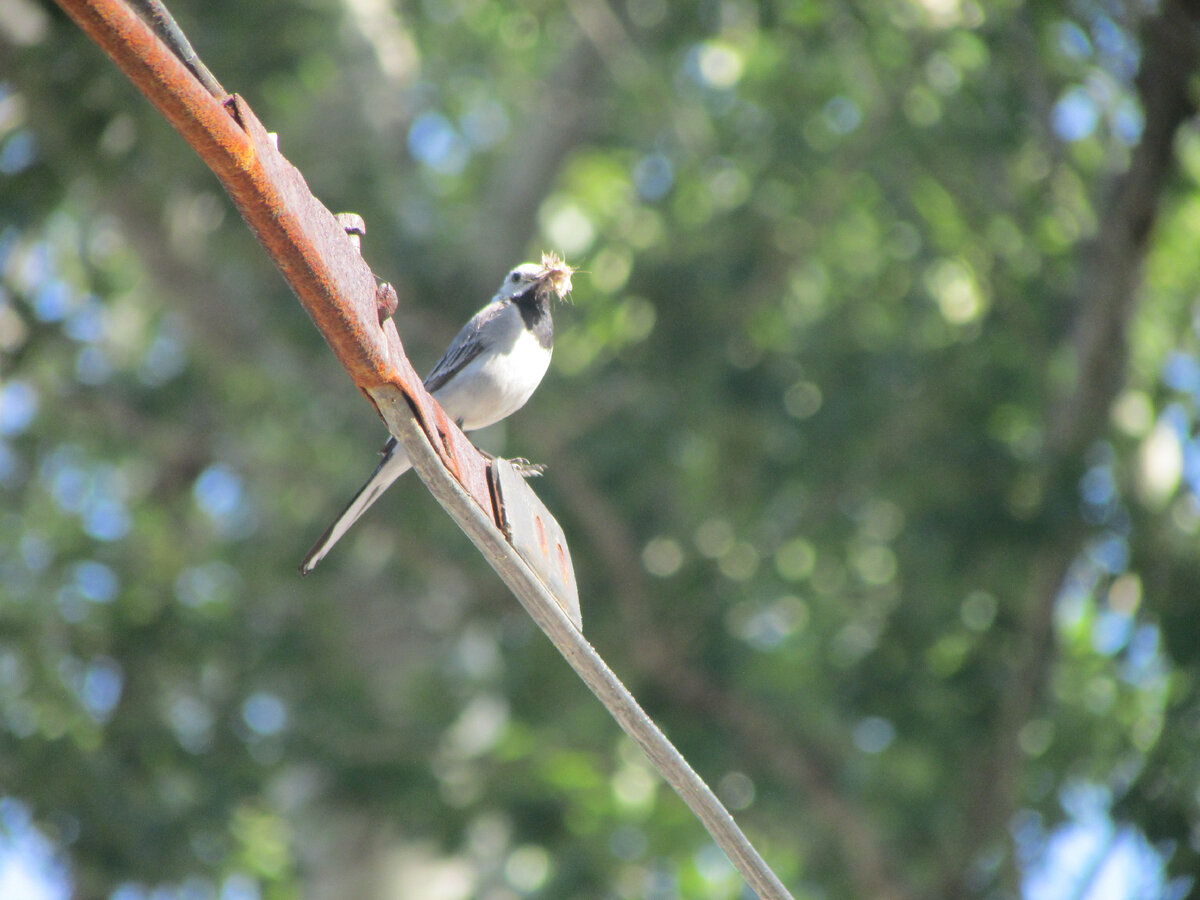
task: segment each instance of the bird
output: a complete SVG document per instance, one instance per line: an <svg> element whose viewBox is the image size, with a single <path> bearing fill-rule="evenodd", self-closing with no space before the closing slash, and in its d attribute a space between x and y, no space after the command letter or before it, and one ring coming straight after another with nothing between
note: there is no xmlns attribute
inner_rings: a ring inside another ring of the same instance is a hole
<svg viewBox="0 0 1200 900"><path fill-rule="evenodd" d="M549 366L553 345L553 322L550 309L551 298L565 299L572 287L571 276L575 270L553 253L543 253L540 263L521 263L507 274L493 298L464 325L423 383L445 412L464 432L483 428L504 419L523 407L540 383ZM301 574L308 575L361 515L377 500L387 487L412 466L403 446L392 436L381 450L382 459L371 476L308 552L299 566Z"/></svg>

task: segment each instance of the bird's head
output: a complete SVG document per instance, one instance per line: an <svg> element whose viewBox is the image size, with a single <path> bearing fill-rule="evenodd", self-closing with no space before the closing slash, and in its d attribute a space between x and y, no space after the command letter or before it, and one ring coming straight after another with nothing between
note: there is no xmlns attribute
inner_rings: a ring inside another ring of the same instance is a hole
<svg viewBox="0 0 1200 900"><path fill-rule="evenodd" d="M540 263L524 263L511 270L503 281L497 294L497 299L512 299L522 295L532 288L536 290L540 298L548 299L551 292L561 300L566 298L572 287L571 278L574 268L568 265L553 252L543 253Z"/></svg>

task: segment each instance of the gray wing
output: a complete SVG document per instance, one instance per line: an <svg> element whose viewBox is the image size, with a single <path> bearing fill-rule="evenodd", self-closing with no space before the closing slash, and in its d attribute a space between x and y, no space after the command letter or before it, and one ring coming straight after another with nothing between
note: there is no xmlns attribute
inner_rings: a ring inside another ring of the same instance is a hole
<svg viewBox="0 0 1200 900"><path fill-rule="evenodd" d="M489 347L489 343L483 333L487 324L498 316L503 309L505 303L491 303L478 312L463 328L451 343L443 356L430 372L424 382L424 386L430 393L434 393Z"/></svg>

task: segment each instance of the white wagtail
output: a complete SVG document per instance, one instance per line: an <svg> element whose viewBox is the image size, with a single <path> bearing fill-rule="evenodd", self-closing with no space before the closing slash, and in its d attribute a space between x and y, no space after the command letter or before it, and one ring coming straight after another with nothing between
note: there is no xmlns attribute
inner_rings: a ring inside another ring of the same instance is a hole
<svg viewBox="0 0 1200 900"><path fill-rule="evenodd" d="M492 300L463 327L423 383L453 421L465 431L483 428L506 418L524 405L542 380L552 356L553 324L549 305L552 294L561 299L570 291L573 269L552 253L543 254L541 264L525 263L516 267L505 278ZM382 449L382 460L370 478L310 550L300 565L301 574L308 574L392 482L412 466L404 449L393 436Z"/></svg>

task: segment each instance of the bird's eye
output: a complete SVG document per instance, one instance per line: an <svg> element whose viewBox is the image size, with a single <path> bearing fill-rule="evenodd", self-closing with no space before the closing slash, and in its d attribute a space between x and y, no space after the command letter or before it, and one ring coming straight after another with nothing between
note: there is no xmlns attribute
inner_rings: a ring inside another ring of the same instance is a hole
<svg viewBox="0 0 1200 900"><path fill-rule="evenodd" d="M521 277L519 272L514 271L510 274L509 279L511 283L515 284L519 282Z"/></svg>

